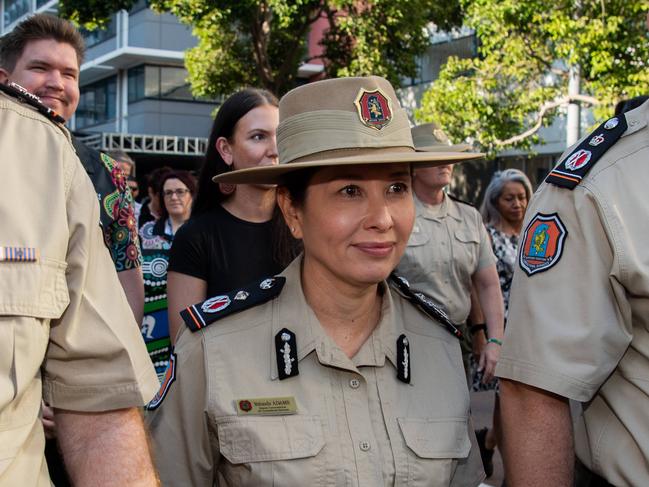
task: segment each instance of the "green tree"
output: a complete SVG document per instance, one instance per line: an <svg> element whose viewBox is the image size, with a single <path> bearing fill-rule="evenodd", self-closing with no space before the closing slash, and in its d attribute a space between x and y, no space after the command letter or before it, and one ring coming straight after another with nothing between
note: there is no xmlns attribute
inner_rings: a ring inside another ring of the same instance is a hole
<svg viewBox="0 0 649 487"><path fill-rule="evenodd" d="M467 16L464 23L475 30L479 44L477 57L472 59L450 58L443 68L439 78L423 96L421 107L415 115L421 122L434 120L443 126L454 141L467 140L492 154L507 147L528 148L539 141L537 132L541 126L549 124L571 102L593 107L596 118L601 119L610 115L615 103L620 99L649 93L649 43L645 23L649 3L645 0L477 0L461 0ZM572 73L573 81L580 81L580 90L568 89Z"/></svg>
<svg viewBox="0 0 649 487"><path fill-rule="evenodd" d="M150 4L155 10L174 13L182 22L192 26L199 41L197 46L187 52L186 65L194 93L199 96L214 96L230 92L244 85L262 86L280 95L295 86L298 69L302 63L315 60L307 57L307 35L312 25L320 18L326 19L327 28L322 40L323 54L314 57L323 59L327 76L342 76L375 74L385 76L398 85L401 77L414 77L417 73L416 56L422 54L428 45L427 27L431 21L446 29L461 23L459 0L441 2L431 0L155 0ZM59 3L61 14L88 28L101 27L114 10L131 8L135 0L63 0Z"/></svg>

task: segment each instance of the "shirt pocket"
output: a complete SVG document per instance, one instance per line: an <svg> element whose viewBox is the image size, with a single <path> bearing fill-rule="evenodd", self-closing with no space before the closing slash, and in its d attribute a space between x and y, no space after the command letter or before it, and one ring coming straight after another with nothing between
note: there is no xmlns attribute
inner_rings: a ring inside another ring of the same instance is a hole
<svg viewBox="0 0 649 487"><path fill-rule="evenodd" d="M219 448L221 456L228 462L221 462L219 468L228 485L248 486L269 485L324 485L325 461L321 452L325 444L321 419L317 416L298 416L287 416L230 418L217 424Z"/></svg>
<svg viewBox="0 0 649 487"><path fill-rule="evenodd" d="M454 251L453 259L462 263L464 269L468 271L471 276L475 270L478 263L478 258L480 241L478 235L466 228L460 228L454 232L454 243L453 247Z"/></svg>
<svg viewBox="0 0 649 487"><path fill-rule="evenodd" d="M458 461L468 457L471 447L471 442L469 436L467 418L457 417L449 418L396 418L406 447L405 458L405 464L396 469L406 474L407 482L400 485L434 487L450 485Z"/></svg>
<svg viewBox="0 0 649 487"><path fill-rule="evenodd" d="M431 247L431 237L422 227L418 227L416 223L409 239L404 254L397 270L398 274L408 279L411 283L427 280L427 275L436 268L435 261L435 249Z"/></svg>
<svg viewBox="0 0 649 487"><path fill-rule="evenodd" d="M49 341L50 320L60 318L69 303L69 297L65 274L66 264L44 258L39 262L0 262L0 342L2 349L0 356L0 458L9 458L14 454L9 447L20 448L20 442L8 441L15 428L26 427L38 420L38 413L40 409L41 391L40 370Z"/></svg>

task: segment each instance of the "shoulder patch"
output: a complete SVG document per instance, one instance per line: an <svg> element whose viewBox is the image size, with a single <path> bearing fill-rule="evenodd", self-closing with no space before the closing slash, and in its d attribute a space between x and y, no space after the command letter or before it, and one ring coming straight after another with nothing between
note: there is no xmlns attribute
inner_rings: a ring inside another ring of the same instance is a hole
<svg viewBox="0 0 649 487"><path fill-rule="evenodd" d="M562 255L568 232L557 213L549 214L537 213L528 224L523 234L522 243L520 247L519 258L519 265L524 272L529 276L549 269L558 263Z"/></svg>
<svg viewBox="0 0 649 487"><path fill-rule="evenodd" d="M170 355L170 360L159 390L150 402L146 406L146 410L154 410L158 408L163 401L169 391L172 384L176 378L176 354L172 352Z"/></svg>
<svg viewBox="0 0 649 487"><path fill-rule="evenodd" d="M53 121L61 124L65 123L65 119L56 112L45 105L44 105L39 97L33 94L18 84L13 82L11 82L6 84L0 83L0 90L12 97L35 108L40 113Z"/></svg>
<svg viewBox="0 0 649 487"><path fill-rule="evenodd" d="M593 166L617 141L627 129L626 117L622 114L606 121L587 137L550 172L545 181L554 185L572 190L578 185Z"/></svg>
<svg viewBox="0 0 649 487"><path fill-rule="evenodd" d="M193 332L203 329L218 320L230 315L266 302L279 295L286 281L285 277L272 277L258 281L229 293L212 297L200 303L187 307L180 314L188 328Z"/></svg>
<svg viewBox="0 0 649 487"><path fill-rule="evenodd" d="M393 273L390 276L390 281L402 296L412 303L427 315L442 324L448 331L459 339L463 337L462 333L451 321L446 312L427 295L422 292L412 289L406 278Z"/></svg>

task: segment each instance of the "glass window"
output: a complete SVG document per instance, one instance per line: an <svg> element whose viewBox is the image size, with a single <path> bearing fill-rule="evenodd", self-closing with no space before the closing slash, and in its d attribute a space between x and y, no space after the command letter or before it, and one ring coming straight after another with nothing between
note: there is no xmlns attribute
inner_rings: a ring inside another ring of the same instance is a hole
<svg viewBox="0 0 649 487"><path fill-rule="evenodd" d="M76 124L77 128L82 128L94 125L115 119L116 115L117 95L117 78L114 76L81 88L79 105L76 114Z"/></svg>
<svg viewBox="0 0 649 487"><path fill-rule="evenodd" d="M51 0L37 0L36 3L36 8L39 8L43 6L49 2Z"/></svg>
<svg viewBox="0 0 649 487"><path fill-rule="evenodd" d="M24 15L30 12L31 0L3 0L4 4L4 14L3 25L6 27Z"/></svg>
<svg viewBox="0 0 649 487"><path fill-rule="evenodd" d="M103 29L88 30L84 28L79 29L85 41L86 47L89 48L100 43L105 41L116 36L116 30L115 26L116 22L115 14L113 14L108 22L107 26Z"/></svg>
<svg viewBox="0 0 649 487"><path fill-rule="evenodd" d="M149 4L149 0L137 0L133 5L130 10L130 14L136 13L137 12L146 8L148 8Z"/></svg>
<svg viewBox="0 0 649 487"><path fill-rule="evenodd" d="M130 69L128 73L128 82L129 86L128 95L128 101L131 103L145 98L192 101L196 99L191 94L190 84L186 80L188 74L185 68L177 67L170 67L146 65Z"/></svg>

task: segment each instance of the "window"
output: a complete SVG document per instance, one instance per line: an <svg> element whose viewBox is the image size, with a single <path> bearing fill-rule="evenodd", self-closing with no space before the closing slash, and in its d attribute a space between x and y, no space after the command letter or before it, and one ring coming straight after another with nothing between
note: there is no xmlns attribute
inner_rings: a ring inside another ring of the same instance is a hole
<svg viewBox="0 0 649 487"><path fill-rule="evenodd" d="M178 67L169 67L159 66L143 65L138 67L130 69L128 73L128 99L129 103L148 98L172 100L194 101L189 84L186 80L188 74L184 68Z"/></svg>
<svg viewBox="0 0 649 487"><path fill-rule="evenodd" d="M3 0L4 4L4 14L3 25L6 27L24 15L30 12L31 0Z"/></svg>
<svg viewBox="0 0 649 487"><path fill-rule="evenodd" d="M76 114L76 124L77 128L82 128L102 123L116 118L117 90L117 78L114 76L81 88L80 99L79 105Z"/></svg>
<svg viewBox="0 0 649 487"><path fill-rule="evenodd" d="M133 5L128 13L132 14L137 12L146 8L148 8L149 4L149 0L137 0Z"/></svg>
<svg viewBox="0 0 649 487"><path fill-rule="evenodd" d="M36 7L37 9L47 4L50 0L36 0Z"/></svg>
<svg viewBox="0 0 649 487"><path fill-rule="evenodd" d="M85 41L86 47L89 48L113 37L116 35L115 22L116 18L114 13L109 20L108 23L104 29L100 29L88 30L84 28L79 29Z"/></svg>

